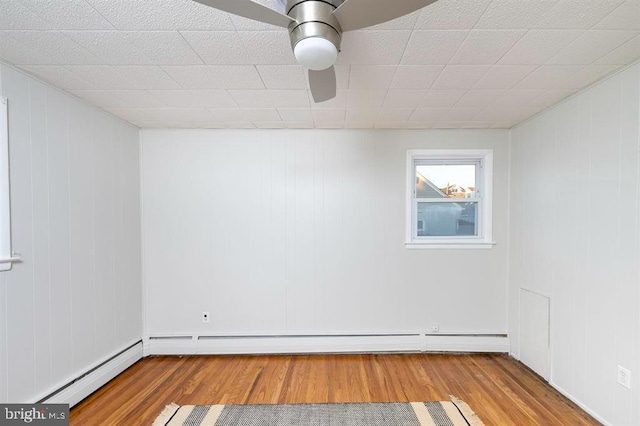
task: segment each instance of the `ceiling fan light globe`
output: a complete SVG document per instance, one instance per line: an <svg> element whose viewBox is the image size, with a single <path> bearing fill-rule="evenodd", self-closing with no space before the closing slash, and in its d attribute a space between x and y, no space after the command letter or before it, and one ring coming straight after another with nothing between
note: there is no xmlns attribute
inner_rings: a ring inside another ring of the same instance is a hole
<svg viewBox="0 0 640 426"><path fill-rule="evenodd" d="M330 68L336 61L338 54L338 50L334 44L328 40L322 37L311 37L300 40L294 48L294 54L297 60L302 66L311 70L318 71L324 70Z"/></svg>

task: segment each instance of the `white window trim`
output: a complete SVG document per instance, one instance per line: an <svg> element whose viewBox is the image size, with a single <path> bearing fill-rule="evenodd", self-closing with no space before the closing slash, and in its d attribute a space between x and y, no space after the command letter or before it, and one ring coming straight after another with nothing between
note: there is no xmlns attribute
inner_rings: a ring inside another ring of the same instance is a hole
<svg viewBox="0 0 640 426"><path fill-rule="evenodd" d="M448 150L434 149L426 150L407 150L406 209L406 224L405 245L406 249L491 249L495 244L492 238L492 202L493 180L493 150L455 149ZM438 158L455 160L468 159L482 159L483 166L481 171L482 177L481 200L479 204L481 211L480 229L479 230L480 236L474 237L423 237L419 239L414 237L413 202L415 182L415 175L414 162L420 158L429 159Z"/></svg>
<svg viewBox="0 0 640 426"><path fill-rule="evenodd" d="M6 98L0 96L0 271L7 271L11 269L12 263L21 260L17 254L12 253L11 244L10 196L9 173L9 152L8 129L8 102Z"/></svg>

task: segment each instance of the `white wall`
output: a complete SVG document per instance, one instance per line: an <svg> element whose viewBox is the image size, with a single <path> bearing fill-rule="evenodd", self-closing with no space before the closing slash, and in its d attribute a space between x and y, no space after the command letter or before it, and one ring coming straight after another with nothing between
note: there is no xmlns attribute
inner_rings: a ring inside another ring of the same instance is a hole
<svg viewBox="0 0 640 426"><path fill-rule="evenodd" d="M13 249L21 253L23 261L14 265L11 271L0 274L0 402L24 402L37 400L140 338L141 334L141 295L139 197L139 146L137 129L95 108L91 107L8 66L0 64L1 94L9 99L10 159Z"/></svg>
<svg viewBox="0 0 640 426"><path fill-rule="evenodd" d="M439 324L441 333L506 333L506 299L508 131L186 131L148 130L142 132L143 226L143 257L145 289L145 334L228 334L235 335L429 332L430 324ZM494 238L498 245L488 250L408 250L404 248L406 177L406 150L421 148L493 148L495 157ZM211 323L203 324L200 317L202 311L211 311Z"/></svg>
<svg viewBox="0 0 640 426"><path fill-rule="evenodd" d="M579 402L604 421L617 425L640 425L640 373L639 226L639 167L640 65L635 65L514 129L512 135L510 297L509 327L514 355L518 357L519 330L528 328L528 324L519 324L518 296L522 287L551 298L551 382ZM617 364L632 370L634 390L630 391L615 383Z"/></svg>

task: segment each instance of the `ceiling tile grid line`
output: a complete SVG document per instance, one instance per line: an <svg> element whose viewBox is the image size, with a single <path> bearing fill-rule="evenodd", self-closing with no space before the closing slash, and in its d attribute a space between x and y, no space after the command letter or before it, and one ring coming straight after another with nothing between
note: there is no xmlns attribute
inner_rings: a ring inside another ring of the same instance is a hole
<svg viewBox="0 0 640 426"><path fill-rule="evenodd" d="M212 125L211 118L227 120L213 123L218 127L250 122L256 129L282 126L347 127L466 127L477 125L483 128L515 124L640 58L640 0L476 0L441 0L420 11L371 28L344 34L343 49L337 64L338 98L314 105L305 70L295 63L286 31L223 13L188 0L49 0L44 8L38 0L4 0L0 9L0 58L100 107L117 111L129 121L148 124L160 121L180 127ZM273 8L273 0L256 0ZM234 110L225 116L219 108ZM313 110L319 119L308 119ZM266 106L270 113L255 110ZM214 116L207 108L216 109Z"/></svg>

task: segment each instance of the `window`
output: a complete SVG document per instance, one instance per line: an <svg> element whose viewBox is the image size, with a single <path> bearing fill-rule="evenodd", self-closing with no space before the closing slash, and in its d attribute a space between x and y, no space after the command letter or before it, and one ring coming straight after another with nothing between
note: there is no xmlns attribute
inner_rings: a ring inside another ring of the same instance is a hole
<svg viewBox="0 0 640 426"><path fill-rule="evenodd" d="M416 150L408 152L407 171L408 169L407 231L406 247L413 248L492 248L491 206L492 198L492 150Z"/></svg>

